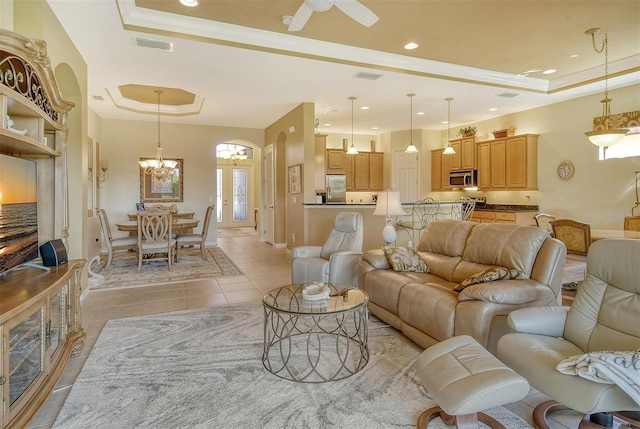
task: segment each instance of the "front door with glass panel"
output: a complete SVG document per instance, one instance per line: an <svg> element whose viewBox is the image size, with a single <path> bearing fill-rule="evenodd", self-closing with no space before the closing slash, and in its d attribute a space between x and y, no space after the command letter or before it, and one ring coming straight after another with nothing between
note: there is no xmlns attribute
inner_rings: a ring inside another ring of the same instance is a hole
<svg viewBox="0 0 640 429"><path fill-rule="evenodd" d="M238 165L219 165L217 171L217 216L218 228L239 227L251 227L255 226L253 196L253 165L244 166Z"/></svg>

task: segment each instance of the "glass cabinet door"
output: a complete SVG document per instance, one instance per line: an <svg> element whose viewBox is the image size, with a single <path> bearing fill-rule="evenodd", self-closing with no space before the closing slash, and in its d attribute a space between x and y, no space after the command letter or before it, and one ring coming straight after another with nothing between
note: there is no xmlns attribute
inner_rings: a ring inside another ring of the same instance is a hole
<svg viewBox="0 0 640 429"><path fill-rule="evenodd" d="M11 405L24 393L31 384L43 371L43 351L44 347L43 334L43 328L44 308L41 307L17 325L9 330L9 405Z"/></svg>
<svg viewBox="0 0 640 429"><path fill-rule="evenodd" d="M56 352L61 341L62 328L64 321L65 300L64 287L51 297L49 308L49 318L46 331L47 344L50 358Z"/></svg>

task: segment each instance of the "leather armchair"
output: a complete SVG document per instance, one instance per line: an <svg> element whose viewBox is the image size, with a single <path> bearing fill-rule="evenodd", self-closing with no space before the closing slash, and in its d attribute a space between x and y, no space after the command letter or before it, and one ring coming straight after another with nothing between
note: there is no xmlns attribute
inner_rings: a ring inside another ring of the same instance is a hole
<svg viewBox="0 0 640 429"><path fill-rule="evenodd" d="M517 332L505 335L498 341L497 354L499 359L526 378L533 387L554 400L540 404L534 412L534 421L539 428L548 427L544 421L546 414L559 409L569 408L585 414L621 411L640 412L640 406L616 384L601 384L576 375L565 375L555 368L562 360L575 356L598 351L633 351L640 348L640 266L640 240L626 239L611 239L596 241L590 248L587 260L587 276L578 290L571 307L539 307L522 309L509 313L508 324Z"/></svg>
<svg viewBox="0 0 640 429"><path fill-rule="evenodd" d="M363 231L363 222L361 214L350 212L341 212L336 216L333 229L323 246L300 246L292 249L292 284L299 284L316 281L333 283L352 286L357 286L358 265L362 255Z"/></svg>

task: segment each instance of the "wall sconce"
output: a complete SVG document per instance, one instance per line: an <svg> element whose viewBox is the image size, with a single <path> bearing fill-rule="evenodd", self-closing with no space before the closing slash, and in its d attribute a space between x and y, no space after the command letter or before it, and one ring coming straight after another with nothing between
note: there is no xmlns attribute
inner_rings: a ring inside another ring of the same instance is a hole
<svg viewBox="0 0 640 429"><path fill-rule="evenodd" d="M108 179L108 161L106 160L102 160L101 162L100 169L97 173L96 176L97 186L101 188L101 184ZM89 168L89 180L92 180L93 174L92 168Z"/></svg>

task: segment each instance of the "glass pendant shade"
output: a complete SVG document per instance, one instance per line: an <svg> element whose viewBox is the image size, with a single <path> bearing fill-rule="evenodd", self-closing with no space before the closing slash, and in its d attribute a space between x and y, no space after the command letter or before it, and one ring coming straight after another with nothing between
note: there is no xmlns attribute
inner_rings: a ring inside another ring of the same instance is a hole
<svg viewBox="0 0 640 429"><path fill-rule="evenodd" d="M602 147L606 147L614 145L621 142L629 130L624 128L618 128L617 118L610 113L610 102L613 100L608 97L608 36L605 32L605 34L601 48L598 49L595 42L595 36L600 30L600 28L591 28L584 33L591 36L594 50L598 53L604 52L605 56L605 88L604 99L600 100L603 106L602 122L605 128L586 132L585 134L593 144Z"/></svg>
<svg viewBox="0 0 640 429"><path fill-rule="evenodd" d="M448 119L447 124L448 128L447 141L446 147L444 148L443 153L445 155L451 155L456 153L454 148L451 146L450 141L451 140L450 135L450 119L451 115L450 111L451 101L454 99L450 97L445 99L448 103Z"/></svg>
<svg viewBox="0 0 640 429"><path fill-rule="evenodd" d="M351 146L347 149L346 154L352 155L356 155L360 152L355 148L354 143L354 124L353 126L354 120L354 100L357 98L353 96L349 97L351 101L351 126L352 130L351 135Z"/></svg>
<svg viewBox="0 0 640 429"><path fill-rule="evenodd" d="M414 93L407 94L407 96L410 97L410 142L406 149L405 150L406 153L418 153L418 148L413 144L412 139L413 132L412 121L412 100L415 95Z"/></svg>

